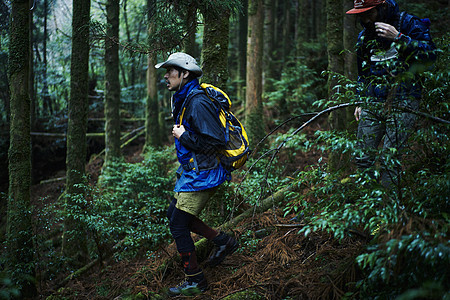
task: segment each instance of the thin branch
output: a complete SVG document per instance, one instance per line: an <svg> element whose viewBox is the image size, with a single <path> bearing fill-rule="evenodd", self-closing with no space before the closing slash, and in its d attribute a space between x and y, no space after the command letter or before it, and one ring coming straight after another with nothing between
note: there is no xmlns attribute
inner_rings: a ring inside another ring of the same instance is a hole
<svg viewBox="0 0 450 300"><path fill-rule="evenodd" d="M294 120L305 116L312 115L312 117L302 125L298 128L289 136L281 142L277 148L269 150L259 157L256 162L252 164L245 174L241 182L242 182L253 167L263 158L270 153L272 153L272 156L266 167L266 172L264 180L268 186L268 179L269 169L275 158L290 138L298 133L312 123L321 116L332 112L339 109L348 107L352 106L356 106L364 104L364 102L353 102L351 103L345 103L336 105L325 109L319 112L311 113L304 114L292 117L285 121L274 129L268 134L258 143L256 147L257 147L266 139L271 135L283 125ZM421 116L439 123L446 124L450 124L450 121L440 118L433 116L429 114L411 109L407 107L401 106L394 106L392 107L415 114ZM262 198L265 188L261 185L261 193L258 199Z"/></svg>

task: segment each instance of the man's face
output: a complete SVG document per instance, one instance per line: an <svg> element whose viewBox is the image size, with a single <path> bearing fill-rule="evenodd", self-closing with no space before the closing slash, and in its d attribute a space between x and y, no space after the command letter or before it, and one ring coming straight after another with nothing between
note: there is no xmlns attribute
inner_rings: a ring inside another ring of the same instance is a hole
<svg viewBox="0 0 450 300"><path fill-rule="evenodd" d="M167 85L166 85L169 91L178 91L181 86L183 79L183 74L180 74L178 70L172 67L168 67L164 77L165 80Z"/></svg>
<svg viewBox="0 0 450 300"><path fill-rule="evenodd" d="M364 25L372 23L375 23L377 20L378 13L376 7L362 13L358 14L358 16L361 20L361 21Z"/></svg>

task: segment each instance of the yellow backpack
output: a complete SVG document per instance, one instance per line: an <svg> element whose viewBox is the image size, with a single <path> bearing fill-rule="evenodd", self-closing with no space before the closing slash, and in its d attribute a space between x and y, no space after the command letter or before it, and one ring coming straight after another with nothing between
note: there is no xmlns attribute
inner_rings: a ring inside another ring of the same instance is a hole
<svg viewBox="0 0 450 300"><path fill-rule="evenodd" d="M202 83L200 86L205 92L209 99L214 103L220 107L219 118L225 131L226 142L226 146L219 151L219 159L224 167L230 170L235 170L241 168L247 160L250 153L249 142L247 134L243 125L234 115L231 111L231 101L227 94L220 89L210 84Z"/></svg>

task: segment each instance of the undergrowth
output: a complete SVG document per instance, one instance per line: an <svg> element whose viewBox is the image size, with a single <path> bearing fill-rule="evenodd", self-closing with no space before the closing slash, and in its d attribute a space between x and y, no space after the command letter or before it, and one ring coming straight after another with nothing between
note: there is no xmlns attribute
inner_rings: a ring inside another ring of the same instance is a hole
<svg viewBox="0 0 450 300"><path fill-rule="evenodd" d="M347 298L372 299L414 299L418 298L435 299L450 299L450 281L448 267L450 263L449 225L450 165L450 141L448 137L448 124L428 116L433 116L448 120L448 60L447 56L437 61L435 70L421 75L425 90L420 109L424 114L420 115L408 146L402 153L403 160L400 180L388 188L379 183L380 175L383 169L379 164L365 171L357 170L350 161L339 170L331 172L326 164L320 162L300 172L297 177L298 184L307 192L297 194L285 209L286 214L293 212L300 213L304 216L305 225L298 233L308 235L314 232L324 231L331 234L338 240L342 240L347 236L356 233L367 238L368 243L364 252L354 258L362 272L354 287L348 291ZM349 153L352 158L360 156L354 134L332 131L316 131L316 147L325 152ZM335 102L329 105L354 101L354 84L345 79ZM383 153L381 149L375 153L379 161L384 161L385 165L400 166L400 155L392 149ZM319 103L327 106L326 100Z"/></svg>
<svg viewBox="0 0 450 300"><path fill-rule="evenodd" d="M132 259L138 256L147 256L169 237L168 222L165 216L170 197L169 192L173 178L169 175L173 158L168 149L158 151L151 149L141 163L126 163L120 160L113 162L105 168L100 181L97 185L79 185L84 192L76 196L69 196L78 203L76 207L71 207L66 204L61 204L55 208L54 204L45 204L46 200L42 198L43 208L37 212L37 233L36 238L37 252L40 258L37 269L41 280L54 280L62 273L67 272L67 258L63 257L58 249L62 246L58 238L63 231L61 225L66 217L71 217L81 223L85 229L90 259L106 259L112 254L115 260Z"/></svg>

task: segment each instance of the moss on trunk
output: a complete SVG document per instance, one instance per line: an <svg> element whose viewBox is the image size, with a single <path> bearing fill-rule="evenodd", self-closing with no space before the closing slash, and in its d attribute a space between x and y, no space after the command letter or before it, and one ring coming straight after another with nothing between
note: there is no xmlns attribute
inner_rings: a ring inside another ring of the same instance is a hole
<svg viewBox="0 0 450 300"><path fill-rule="evenodd" d="M155 67L157 60L156 52L151 52L148 57L147 82L147 98L146 109L145 132L145 145L144 149L147 149L149 146L158 147L162 146L163 142L163 134L161 130L163 124L160 124L159 109L157 90L157 73ZM156 4L155 0L148 0L147 4L149 12L149 22L148 35L152 37L155 27L151 17L155 12L156 8Z"/></svg>
<svg viewBox="0 0 450 300"><path fill-rule="evenodd" d="M262 111L262 73L263 41L264 9L263 0L250 0L248 8L248 27L247 62L247 72L246 79L247 83L246 96L246 107L245 122L251 145L255 145L264 135L264 123Z"/></svg>
<svg viewBox="0 0 450 300"><path fill-rule="evenodd" d="M118 0L108 0L106 7L107 21L108 25L107 30L107 37L105 43L105 107L104 109L106 121L105 126L105 166L111 161L121 157L120 144L120 92L119 69L119 8L120 8Z"/></svg>
<svg viewBox="0 0 450 300"><path fill-rule="evenodd" d="M332 72L328 78L328 91L329 99L335 99L336 97L334 87L339 84L337 77L333 74L344 74L344 56L342 52L343 46L343 32L344 28L343 19L343 1L327 0L326 6L327 18L327 34L328 66L328 70ZM342 131L346 129L348 124L347 115L347 109L340 110L331 112L329 116L329 121L330 129L335 130ZM329 157L328 164L330 171L337 170L348 164L348 158L344 159L340 153L329 152Z"/></svg>
<svg viewBox="0 0 450 300"><path fill-rule="evenodd" d="M229 31L229 23L230 11L223 11L219 14L215 14L208 11L203 11L204 21L205 19L202 58L202 67L204 74L201 81L215 85L221 88L224 88L229 77L228 70L228 53Z"/></svg>
<svg viewBox="0 0 450 300"><path fill-rule="evenodd" d="M22 296L29 297L33 296L36 292L35 286L28 277L34 277L34 266L32 232L32 223L30 202L31 172L31 149L30 126L30 100L28 92L29 84L29 25L30 19L29 2L16 0L12 2L10 30L9 61L8 69L10 86L10 145L8 153L9 167L9 195L7 213L7 266L19 284Z"/></svg>
<svg viewBox="0 0 450 300"><path fill-rule="evenodd" d="M67 170L66 193L66 209L67 215L64 221L63 252L68 258L73 258L81 264L84 264L87 259L87 249L85 232L83 226L74 214L74 211L83 211L82 204L77 201L73 196L82 194L82 199L84 191L80 184L85 183L86 145L86 140L88 109L88 72L89 48L90 0L74 0L73 5L72 37L71 72L71 93L68 106L69 116L67 138L67 149L66 166Z"/></svg>

